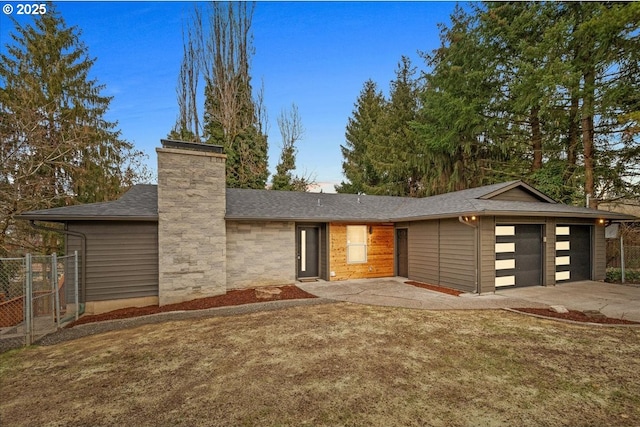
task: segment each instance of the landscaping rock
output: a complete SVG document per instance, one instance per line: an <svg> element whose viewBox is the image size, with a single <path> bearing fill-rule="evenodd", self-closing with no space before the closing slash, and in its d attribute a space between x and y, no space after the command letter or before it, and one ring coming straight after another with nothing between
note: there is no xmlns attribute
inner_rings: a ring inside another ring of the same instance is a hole
<svg viewBox="0 0 640 427"><path fill-rule="evenodd" d="M259 299L277 299L281 293L282 291L278 288L256 288L255 290L256 298Z"/></svg>
<svg viewBox="0 0 640 427"><path fill-rule="evenodd" d="M569 311L567 308L561 305L552 305L554 306L550 306L550 310L557 313L568 313Z"/></svg>

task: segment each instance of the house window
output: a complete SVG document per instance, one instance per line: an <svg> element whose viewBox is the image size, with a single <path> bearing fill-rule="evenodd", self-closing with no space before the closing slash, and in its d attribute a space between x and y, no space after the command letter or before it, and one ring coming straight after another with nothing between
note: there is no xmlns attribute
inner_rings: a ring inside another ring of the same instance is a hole
<svg viewBox="0 0 640 427"><path fill-rule="evenodd" d="M347 228L347 264L359 263L363 263L367 262L367 227L364 225L349 225Z"/></svg>

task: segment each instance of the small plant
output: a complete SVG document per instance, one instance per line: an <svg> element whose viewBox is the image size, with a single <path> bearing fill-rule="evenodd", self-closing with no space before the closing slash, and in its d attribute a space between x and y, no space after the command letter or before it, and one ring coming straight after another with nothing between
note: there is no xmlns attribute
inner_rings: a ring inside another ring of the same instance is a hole
<svg viewBox="0 0 640 427"><path fill-rule="evenodd" d="M622 272L621 268L607 268L606 275L606 281L612 283L622 283ZM625 269L625 283L640 283L640 270L634 269Z"/></svg>

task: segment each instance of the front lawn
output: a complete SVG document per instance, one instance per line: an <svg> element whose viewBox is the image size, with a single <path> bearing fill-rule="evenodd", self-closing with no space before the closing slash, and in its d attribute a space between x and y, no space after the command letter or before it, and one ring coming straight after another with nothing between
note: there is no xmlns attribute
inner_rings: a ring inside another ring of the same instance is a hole
<svg viewBox="0 0 640 427"><path fill-rule="evenodd" d="M567 324L500 311L427 311L337 303L207 319L174 321L96 335L47 347L33 347L0 354L0 425L7 426L59 425L212 426L258 425L263 426L338 425L368 426L375 425L491 426L534 425L557 426L640 425L640 329L624 327L608 328Z"/></svg>

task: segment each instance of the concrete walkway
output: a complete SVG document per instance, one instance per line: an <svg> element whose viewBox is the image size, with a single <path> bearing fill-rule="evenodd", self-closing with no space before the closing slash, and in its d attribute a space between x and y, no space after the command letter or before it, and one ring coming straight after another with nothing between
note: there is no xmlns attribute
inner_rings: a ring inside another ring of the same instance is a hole
<svg viewBox="0 0 640 427"><path fill-rule="evenodd" d="M463 294L458 297L405 284L406 278L395 277L378 279L363 279L332 282L323 281L303 283L297 283L298 287L316 296L333 300L364 304L435 310L478 309L519 308L527 307L536 308L545 308L551 305L562 305L570 309L583 311L588 310L598 310L610 317L640 321L640 287L628 286L588 281L563 284L551 287L532 287L517 289L504 289L495 293L479 295L473 294Z"/></svg>

